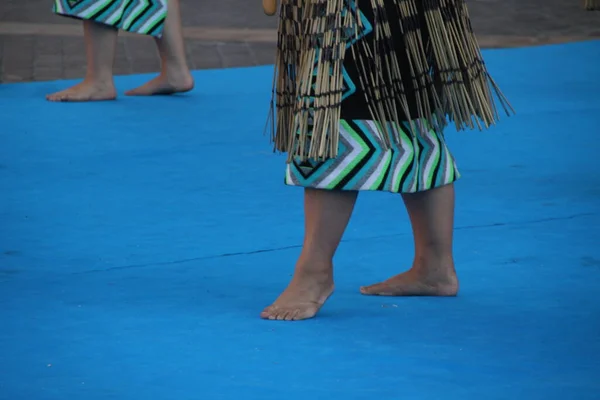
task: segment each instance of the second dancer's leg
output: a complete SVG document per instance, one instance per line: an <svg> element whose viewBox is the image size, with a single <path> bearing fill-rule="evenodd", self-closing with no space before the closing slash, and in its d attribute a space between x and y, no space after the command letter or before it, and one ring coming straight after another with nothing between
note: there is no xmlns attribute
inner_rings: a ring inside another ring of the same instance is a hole
<svg viewBox="0 0 600 400"><path fill-rule="evenodd" d="M112 100L116 98L116 92L113 80L113 67L118 33L117 29L94 21L84 20L83 23L86 51L87 69L85 78L82 82L62 91L48 95L46 100L58 102L72 102L91 101Z"/></svg>
<svg viewBox="0 0 600 400"><path fill-rule="evenodd" d="M161 74L140 87L127 91L125 95L164 95L187 92L193 89L194 85L194 81L191 75L187 62L182 27L180 7L179 0L169 0L167 15L162 37L155 39L156 41L161 60Z"/></svg>

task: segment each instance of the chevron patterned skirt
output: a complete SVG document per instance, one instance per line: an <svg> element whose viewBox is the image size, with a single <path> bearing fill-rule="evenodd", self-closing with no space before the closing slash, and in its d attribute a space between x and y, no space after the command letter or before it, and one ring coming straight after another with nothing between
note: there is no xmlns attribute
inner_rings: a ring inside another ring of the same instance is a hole
<svg viewBox="0 0 600 400"><path fill-rule="evenodd" d="M343 58L338 149L337 155L332 158L315 159L295 154L289 157L284 181L288 185L329 190L364 191L383 191L395 193L411 193L428 190L454 182L459 176L455 161L447 146L441 129L434 129L425 119L417 117L424 102L412 82L414 59L410 58L403 37L404 33L397 22L396 0L383 0L389 17L389 26L392 37L396 38L392 45L398 61L399 75L403 78L400 83L406 96L406 108L399 101L394 108L395 116L376 114L394 122L374 121L372 110L374 106L366 101L370 92L379 91L377 84L363 78L359 66L365 64L365 59L360 57L360 52L366 49L374 49L384 45L376 40L377 26L372 4L368 1L359 11L362 27L360 35L354 40L347 43L347 49ZM376 69L389 63L388 59L366 61L367 68ZM288 69L286 61L294 53L280 55L281 73L285 74ZM426 30L417 35L428 49L430 39ZM279 93L294 85L296 77L279 86ZM389 80L383 85L390 88L398 83ZM307 135L312 136L312 123L309 119ZM293 95L288 98L282 97L281 104L285 105L286 100L292 102ZM280 39L281 44L293 43L284 37ZM314 76L318 75L319 64L315 63ZM383 17L382 10L378 8L380 24ZM388 124L387 129L381 129L382 122ZM417 17L424 18L422 9ZM281 129L285 130L289 124L283 124ZM289 25L281 24L280 31ZM391 135L386 139L381 135Z"/></svg>
<svg viewBox="0 0 600 400"><path fill-rule="evenodd" d="M86 20L90 20L130 32L159 37L162 35L163 27L167 12L167 0L54 0L54 12L59 15Z"/></svg>
<svg viewBox="0 0 600 400"><path fill-rule="evenodd" d="M287 185L330 190L365 191L383 191L395 193L412 193L431 189L452 183L460 177L455 161L446 144L443 136L432 130L422 130L427 133L416 135L410 134L408 128L395 126L391 128L400 135L402 145L393 145L391 149L386 149L375 122L368 120L341 120L340 127L339 153L336 158L320 162L310 160L301 162L296 160L288 164L285 179Z"/></svg>

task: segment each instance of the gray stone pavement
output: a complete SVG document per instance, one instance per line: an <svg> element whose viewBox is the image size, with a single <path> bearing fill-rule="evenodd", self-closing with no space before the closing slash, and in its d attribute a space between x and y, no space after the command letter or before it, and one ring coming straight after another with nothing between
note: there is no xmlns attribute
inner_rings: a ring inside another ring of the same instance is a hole
<svg viewBox="0 0 600 400"><path fill-rule="evenodd" d="M0 0L0 82L16 82L82 78L85 70L84 48L80 22L56 16L51 13L52 0ZM269 64L273 61L276 19L263 15L260 0L181 0L187 55L192 69L220 68ZM585 11L580 0L468 0L474 28L483 47L507 47L576 41L600 38L600 12ZM116 75L159 71L159 60L151 38L134 35L122 35L119 40L115 70Z"/></svg>

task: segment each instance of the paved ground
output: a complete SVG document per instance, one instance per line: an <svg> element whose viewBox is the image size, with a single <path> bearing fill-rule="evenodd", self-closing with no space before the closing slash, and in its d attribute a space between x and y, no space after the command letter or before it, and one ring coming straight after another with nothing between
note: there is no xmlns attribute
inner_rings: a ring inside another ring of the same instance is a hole
<svg viewBox="0 0 600 400"><path fill-rule="evenodd" d="M79 22L55 16L51 13L51 0L0 0L0 82L11 82L78 78L84 76L85 62L81 28ZM192 69L216 68L267 64L272 62L273 54L275 19L263 15L260 1L238 0L181 0L188 56ZM585 12L580 0L468 0L475 28L482 46L489 47L523 46L542 43L556 43L600 38L600 12ZM151 39L144 37L128 35L120 38L115 69L115 74L144 73L158 71L159 62Z"/></svg>

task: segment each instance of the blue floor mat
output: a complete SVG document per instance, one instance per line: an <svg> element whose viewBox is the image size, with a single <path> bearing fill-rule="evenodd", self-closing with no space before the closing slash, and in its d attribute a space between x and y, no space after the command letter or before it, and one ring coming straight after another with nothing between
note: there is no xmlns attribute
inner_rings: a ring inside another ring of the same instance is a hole
<svg viewBox="0 0 600 400"><path fill-rule="evenodd" d="M272 154L268 138L262 135L270 97L272 67L195 71L197 88L186 96L127 98L105 103L55 104L44 101L45 94L68 86L68 81L0 85L0 400L209 399L391 399L415 400L598 399L600 388L600 245L600 161L596 157L600 142L600 41L484 52L489 69L518 112L487 132L447 132L463 178L457 183L456 259L462 287L458 298L364 298L356 289L406 269L412 258L412 237L399 196L377 193L363 194L337 257L337 291L318 318L300 323L270 323L258 319L258 314L286 285L302 241L302 190L283 186L284 157ZM149 76L129 76L116 79L121 92L146 80Z"/></svg>

